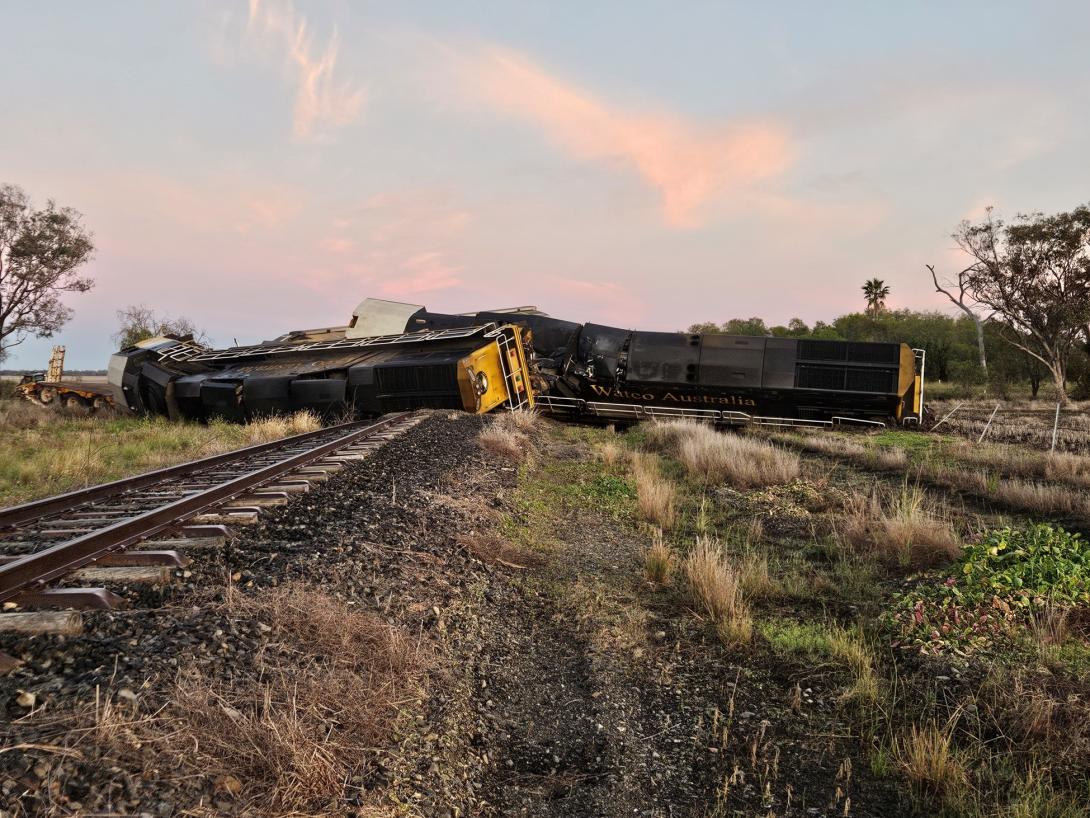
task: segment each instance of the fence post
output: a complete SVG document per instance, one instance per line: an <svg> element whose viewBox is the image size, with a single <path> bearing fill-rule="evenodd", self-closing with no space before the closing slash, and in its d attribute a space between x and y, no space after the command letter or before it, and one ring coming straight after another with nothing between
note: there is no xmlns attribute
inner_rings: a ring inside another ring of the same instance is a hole
<svg viewBox="0 0 1090 818"><path fill-rule="evenodd" d="M1058 431L1058 422L1060 414L1061 404L1062 403L1058 402L1056 408L1053 433L1052 436L1051 448L1050 453L1054 453L1057 441Z"/></svg>
<svg viewBox="0 0 1090 818"><path fill-rule="evenodd" d="M931 429L932 432L939 427L943 423L948 419L959 409L960 409L963 403L959 403L948 413L934 425Z"/></svg>
<svg viewBox="0 0 1090 818"><path fill-rule="evenodd" d="M989 418L978 440L978 445L982 442L989 429L992 422L1001 404L997 402L996 406Z"/></svg>

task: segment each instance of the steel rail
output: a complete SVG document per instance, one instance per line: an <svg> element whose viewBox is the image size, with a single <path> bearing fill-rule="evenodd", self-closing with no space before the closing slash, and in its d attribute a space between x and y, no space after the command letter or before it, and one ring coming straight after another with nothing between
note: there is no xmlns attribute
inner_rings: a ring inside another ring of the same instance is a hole
<svg viewBox="0 0 1090 818"><path fill-rule="evenodd" d="M404 412L389 416L301 453L297 454L126 520L18 559L0 566L0 602L6 601L33 587L37 587L87 565L110 552L123 549L149 538L284 474L379 431L411 414Z"/></svg>
<svg viewBox="0 0 1090 818"><path fill-rule="evenodd" d="M134 476L14 506L0 510L0 531L12 528L86 504L109 498L170 479L188 475L210 468L325 436L340 430L346 431L368 425L372 421L352 421L311 432L307 432L164 468Z"/></svg>

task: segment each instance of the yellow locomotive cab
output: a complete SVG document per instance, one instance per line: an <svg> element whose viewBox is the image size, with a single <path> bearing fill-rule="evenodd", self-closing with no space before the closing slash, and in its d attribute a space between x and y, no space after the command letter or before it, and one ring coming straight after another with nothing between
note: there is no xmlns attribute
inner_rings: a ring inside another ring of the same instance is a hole
<svg viewBox="0 0 1090 818"><path fill-rule="evenodd" d="M534 401L532 391L529 387L529 368L525 351L530 341L529 337L524 340L522 336L529 333L514 325L506 325L496 330L491 341L460 360L458 366L458 385L465 411L477 414L483 414L501 406L513 409L533 407Z"/></svg>

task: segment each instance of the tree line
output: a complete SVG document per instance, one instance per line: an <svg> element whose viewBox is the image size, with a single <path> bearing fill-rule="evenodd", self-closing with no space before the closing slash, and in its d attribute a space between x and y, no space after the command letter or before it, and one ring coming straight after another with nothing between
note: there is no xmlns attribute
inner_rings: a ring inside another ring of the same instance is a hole
<svg viewBox="0 0 1090 818"><path fill-rule="evenodd" d="M963 221L951 236L966 256L966 263L957 273L943 277L932 264L925 265L931 285L962 313L955 318L937 311L887 310L885 303L891 289L879 278L869 279L862 287L867 309L845 314L828 323L819 320L812 328L796 317L783 326L767 326L761 318L732 319L722 323L694 323L688 331L869 341L898 341L926 349L929 373L938 379L988 383L1003 392L1010 384L1025 383L1035 398L1043 382L1050 381L1060 402L1090 397L1090 207L1080 206L1069 212L1048 215L1038 212L1018 215L1007 223L988 210L982 222Z"/></svg>

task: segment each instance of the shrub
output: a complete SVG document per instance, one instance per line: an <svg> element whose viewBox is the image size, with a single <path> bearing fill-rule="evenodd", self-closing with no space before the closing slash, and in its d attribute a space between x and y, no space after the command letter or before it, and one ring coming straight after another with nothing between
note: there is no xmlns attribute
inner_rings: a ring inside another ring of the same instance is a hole
<svg viewBox="0 0 1090 818"><path fill-rule="evenodd" d="M957 587L965 600L981 602L995 595L1021 607L1041 607L1047 602L1090 603L1090 545L1078 534L1045 524L1039 524L1027 529L1004 529L991 532L978 543L966 547Z"/></svg>

